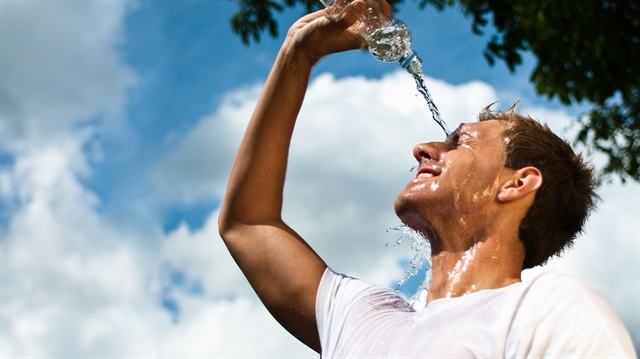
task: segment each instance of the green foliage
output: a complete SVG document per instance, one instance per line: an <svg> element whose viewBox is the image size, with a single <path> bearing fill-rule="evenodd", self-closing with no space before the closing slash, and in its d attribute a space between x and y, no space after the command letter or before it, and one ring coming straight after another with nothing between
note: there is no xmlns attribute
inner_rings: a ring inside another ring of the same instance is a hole
<svg viewBox="0 0 640 359"><path fill-rule="evenodd" d="M242 40L245 44L249 44L251 37L256 43L260 41L261 32L268 28L270 34L274 37L278 35L277 27L277 23L274 18L272 12L282 12L283 6L275 1L267 0L238 0L240 10L232 16L231 22L232 28L234 32L240 35Z"/></svg>
<svg viewBox="0 0 640 359"><path fill-rule="evenodd" d="M261 37L261 33L268 30L270 35L274 38L278 36L277 22L274 17L274 12L281 13L286 7L291 8L302 5L307 13L321 9L324 5L318 0L238 0L238 12L233 15L231 19L231 23L233 31L240 36L243 43L249 45L252 41L259 42ZM397 10L396 6L405 0L391 0L387 1L392 5L393 11ZM447 0L421 0L421 3L433 1L436 2L442 2Z"/></svg>
<svg viewBox="0 0 640 359"><path fill-rule="evenodd" d="M638 165L640 126L640 2L633 0L582 0L578 1L544 0L529 1L515 0L419 0L419 7L432 6L439 10L456 5L471 21L471 31L480 35L489 28L492 34L483 54L491 66L501 59L512 72L522 63L522 53L530 51L538 60L530 78L538 93L568 104L589 102L593 107L590 112L579 117L576 122L581 127L575 142L585 144L592 151L607 155L608 163L602 170L603 178L616 174L624 181L629 178L640 182L640 170ZM277 24L272 14L302 3L308 12L322 7L318 0L238 0L239 10L232 18L233 29L246 44L259 41L261 32L268 30L272 36L277 36ZM395 11L405 0L389 0Z"/></svg>
<svg viewBox="0 0 640 359"><path fill-rule="evenodd" d="M581 116L578 121L581 127L575 142L590 145L598 151L606 154L609 160L607 164L603 169L603 179L609 177L613 174L618 174L624 183L628 177L637 181L640 164L640 159L638 155L638 148L640 144L640 90L636 87L627 98L623 99L620 104L608 104L598 107L585 116Z"/></svg>

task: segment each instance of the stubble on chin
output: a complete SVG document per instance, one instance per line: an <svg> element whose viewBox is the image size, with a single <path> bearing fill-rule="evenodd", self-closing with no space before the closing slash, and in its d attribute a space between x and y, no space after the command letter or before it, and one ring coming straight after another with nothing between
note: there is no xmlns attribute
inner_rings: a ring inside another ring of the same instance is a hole
<svg viewBox="0 0 640 359"><path fill-rule="evenodd" d="M416 231L423 233L429 225L427 221L420 212L420 203L418 199L404 192L402 192L396 199L394 206L396 214L403 224Z"/></svg>

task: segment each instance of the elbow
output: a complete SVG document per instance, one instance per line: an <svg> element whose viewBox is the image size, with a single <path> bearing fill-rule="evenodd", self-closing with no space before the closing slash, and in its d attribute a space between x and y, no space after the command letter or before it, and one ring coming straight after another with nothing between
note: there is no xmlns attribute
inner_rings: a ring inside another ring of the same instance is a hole
<svg viewBox="0 0 640 359"><path fill-rule="evenodd" d="M223 208L218 218L218 231L221 238L225 241L229 237L232 232L234 227L236 226L233 221Z"/></svg>
<svg viewBox="0 0 640 359"><path fill-rule="evenodd" d="M242 236L243 230L246 230L247 225L246 219L241 215L233 211L229 211L223 204L220 214L218 218L218 230L219 234L222 239L227 245L235 238Z"/></svg>
<svg viewBox="0 0 640 359"><path fill-rule="evenodd" d="M262 230L266 227L281 227L282 221L280 216L249 213L245 210L239 210L231 206L226 206L223 204L218 220L218 231L220 236L223 240L228 245L230 241L234 241L239 238L246 238L250 233L255 235L256 231Z"/></svg>

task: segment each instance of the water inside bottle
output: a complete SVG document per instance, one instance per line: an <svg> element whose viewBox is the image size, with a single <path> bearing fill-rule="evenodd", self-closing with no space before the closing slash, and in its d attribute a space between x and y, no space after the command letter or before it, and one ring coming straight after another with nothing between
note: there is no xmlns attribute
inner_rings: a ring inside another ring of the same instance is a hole
<svg viewBox="0 0 640 359"><path fill-rule="evenodd" d="M366 37L368 49L375 58L383 62L398 62L406 53L411 51L411 34L410 30L403 22L392 18L389 24L374 31L370 36Z"/></svg>

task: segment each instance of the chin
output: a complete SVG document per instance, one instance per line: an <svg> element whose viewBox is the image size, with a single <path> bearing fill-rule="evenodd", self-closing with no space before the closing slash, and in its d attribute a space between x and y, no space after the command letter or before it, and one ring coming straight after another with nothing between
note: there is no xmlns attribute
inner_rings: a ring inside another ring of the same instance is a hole
<svg viewBox="0 0 640 359"><path fill-rule="evenodd" d="M404 214L408 212L411 212L413 207L414 207L410 202L405 193L404 192L399 194L394 203L394 208L397 216L401 219L402 219Z"/></svg>
<svg viewBox="0 0 640 359"><path fill-rule="evenodd" d="M398 195L394 203L394 208L397 216L401 218L406 215L411 215L411 213L416 213L420 211L420 209L425 207L429 201L429 199L424 197L424 193L417 191L414 189L405 189Z"/></svg>
<svg viewBox="0 0 640 359"><path fill-rule="evenodd" d="M430 222L428 218L430 214L425 212L425 207L430 207L424 198L419 198L418 197L409 193L403 192L395 199L394 207L396 214L403 224L416 231L428 238L433 236L433 230Z"/></svg>
<svg viewBox="0 0 640 359"><path fill-rule="evenodd" d="M419 215L416 207L414 201L409 201L402 197L402 195L397 198L395 202L394 207L396 214L402 223L415 230L419 230L419 224L426 222Z"/></svg>

